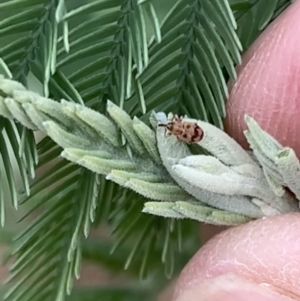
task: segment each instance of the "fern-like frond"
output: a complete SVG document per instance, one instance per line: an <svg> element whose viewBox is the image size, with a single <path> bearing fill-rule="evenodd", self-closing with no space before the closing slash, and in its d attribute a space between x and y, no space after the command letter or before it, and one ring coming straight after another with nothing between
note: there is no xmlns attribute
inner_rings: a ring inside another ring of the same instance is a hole
<svg viewBox="0 0 300 301"><path fill-rule="evenodd" d="M15 239L12 250L12 255L16 254L16 261L11 267L11 274L7 281L15 281L5 296L6 300L34 300L40 298L54 300L60 300L70 288L74 277L74 273L79 274L79 261L81 254L81 239L89 230L89 224L94 215L90 212L95 210L95 206L91 206L97 195L95 187L97 183L90 172L82 169L83 175L78 168L67 161L60 159L58 163L33 181L31 185L31 193L29 197L24 193L19 203L24 204L31 209L21 217L20 221L31 215L36 209L43 210L42 214ZM46 138L37 145L40 160L38 167L43 168L52 164L57 161L57 157L61 149L54 144L51 140ZM96 194L91 196L90 191ZM27 274L23 277L25 270ZM43 260L47 261L46 265Z"/></svg>
<svg viewBox="0 0 300 301"><path fill-rule="evenodd" d="M188 114L205 121L210 121L222 128L222 119L225 115L224 99L229 95L223 70L223 66L231 77L236 78L234 65L240 63L240 57L241 45L235 32L236 24L227 1L200 1L196 0L186 1L178 0L161 25L162 38L160 43L153 41L150 44L149 54L150 58L148 66L141 75L136 75L137 94L130 103L136 103L137 97L146 99L147 110L155 109L164 111L168 110L184 114ZM130 111L132 115L138 114L138 109L135 105Z"/></svg>
<svg viewBox="0 0 300 301"><path fill-rule="evenodd" d="M149 199L135 193L131 190L122 188L115 183L110 181L105 181L104 176L101 182L98 200L98 206L96 210L96 225L100 222L108 222L111 227L113 240L110 245L109 250L112 257L108 257L107 248L102 249L103 242L88 244L88 246L96 248L92 250L86 247L83 254L87 259L99 262L105 266L121 256L122 258L117 261L118 271L127 270L137 278L143 279L150 275L161 278L160 285L164 283L163 274L169 279L174 273L177 274L183 266L178 261L178 255L185 247L182 245L183 237L187 233L197 232L197 227L193 227L188 220L163 219L157 216L143 214L142 212L144 205Z"/></svg>
<svg viewBox="0 0 300 301"><path fill-rule="evenodd" d="M161 24L156 14L155 1L121 0L90 0L79 6L75 1L53 0L12 0L0 4L0 35L6 42L0 44L0 72L26 85L27 76L32 73L42 85L44 97L31 92L16 82L0 78L0 150L5 169L0 170L0 185L4 185L2 179L7 177L13 204L17 207L17 188L8 149L12 148L23 183L21 203L31 207L21 220L31 215L37 209L43 212L15 241L14 252L16 260L12 267L10 280L16 281L5 297L10 300L63 300L65 295L71 292L73 279L79 276L82 246L92 224L109 223L114 234L113 253L124 250L122 266L131 267L142 277L164 268L168 277L176 267L176 255L182 246L182 238L187 224L185 218L217 224L237 225L249 221L248 217L209 207L195 199L174 182L163 165L156 144L155 133L148 123L149 114L153 109L190 115L222 127L222 119L225 115L224 101L228 95L226 82L228 77L235 78L235 65L240 63L241 42L246 49L257 33L288 5L288 0L278 0L271 4L262 4L263 0L239 1L215 0L211 1L191 0L177 0ZM39 130L48 135L36 147L32 130ZM0 222L4 223L4 199L0 186ZM27 173L34 177L36 167L45 171L30 183L30 196ZM247 27L252 16L254 29L250 32ZM152 27L147 26L146 20L150 21ZM162 220L158 215L169 216ZM59 103L51 99L63 99Z"/></svg>
<svg viewBox="0 0 300 301"><path fill-rule="evenodd" d="M24 153L20 155L18 151L21 140L21 134L17 128L15 123L6 119L1 118L1 131L2 135L0 135L0 150L4 169L1 169L1 172L5 171L1 179L1 187L0 199L1 207L0 211L1 213L1 226L4 226L5 216L4 207L4 188L7 181L9 189L10 194L9 194L14 208L17 209L18 207L18 190L21 188L17 186L16 180L19 174L21 175L22 185L27 194L29 194L29 184L27 174L28 170L29 171L28 167L30 163L33 167L35 163L26 161ZM14 158L17 163L18 171L15 170L14 166L14 162L11 157L11 148L13 151ZM33 168L31 171L32 172L31 176L33 177L35 172ZM26 154L31 155L30 151ZM26 159L32 160L32 157Z"/></svg>
<svg viewBox="0 0 300 301"><path fill-rule="evenodd" d="M113 228L113 232L117 238L112 251L116 251L123 243L131 242L131 249L124 263L126 269L135 261L136 256L143 256L138 272L141 277L145 277L151 263L153 254L159 255L168 277L172 275L175 263L175 256L181 244L181 221L164 220L154 216L146 216L141 212L146 199L130 192L124 195L125 190L117 189L116 184L110 183L103 178L99 187L98 174L103 174L107 175L114 165L118 169L118 162L130 169L125 175L131 175L132 167L136 168L141 161L134 162L129 156L127 150L121 145L116 125L104 115L98 114L96 121L82 116L79 130L83 136L85 131L96 136L92 139L97 145L98 141L107 150L95 149L87 152L89 157L108 163L103 165L103 169L96 174L86 169L77 166L64 159L56 159L62 149L48 138L43 139L37 146L40 160L38 167L42 168L57 161L53 166L49 168L31 183L31 193L29 197L25 196L19 201L23 204L29 204L31 209L20 219L22 220L39 208L43 208L43 212L16 240L13 252L16 256L16 260L11 269L11 275L8 281L17 281L6 294L6 300L34 300L33 295L37 299L62 300L65 294L70 293L74 276L79 278L82 240L88 235L90 228L90 223L96 219L100 221L109 217ZM44 131L44 121L58 122L57 127L65 123L71 134L74 124L70 112L64 116L58 111L51 113L51 105L55 108L59 103L43 98L43 103L47 108L39 112L29 103L26 110L26 101L27 96L19 94L21 102L18 113L27 120L26 124L35 127L39 124ZM152 162L148 157L146 164L154 170L152 175L141 172L141 182L158 179L165 177L170 186L167 190L174 189L184 196L187 195L168 178L165 169L160 172L156 162L160 160L156 150L148 143L149 150L152 155ZM146 147L136 134L135 138L131 139L133 131L130 127L124 134L134 149L132 156L137 160L141 160L141 155L136 151L136 147L146 155ZM104 129L95 129L89 126L84 120L97 123L99 117L108 123L109 127ZM1 86L1 109L8 98L3 96L9 92L8 85ZM22 87L14 81L7 81L12 89ZM36 124L30 122L28 118L33 113L37 117ZM118 113L126 116L125 112L115 107ZM84 149L75 149L75 153L80 152L84 155ZM69 136L65 142L72 143L73 138ZM149 187L141 185L142 189L149 191ZM164 246L161 251L157 253L158 246ZM116 162L108 159L117 157ZM139 178L139 174L133 173L135 177ZM86 143L82 135L81 142ZM30 114L25 117L25 110ZM68 144L74 148L75 144ZM87 108L89 113L94 112ZM47 265L43 264L46 259Z"/></svg>
<svg viewBox="0 0 300 301"><path fill-rule="evenodd" d="M123 245L130 245L130 250L125 258L124 269L126 270L133 264L139 263L137 270L139 277L143 279L147 274L150 264L152 267L151 272L164 274L170 279L174 272L176 254L182 249L182 222L172 219L164 220L156 216L143 214L142 211L146 198L137 195L131 191L128 191L125 196L120 194L115 197L117 201L115 210L113 210L111 216L112 232L116 237L113 247L111 250L112 253L116 252ZM164 267L165 271L161 271L161 267Z"/></svg>
<svg viewBox="0 0 300 301"><path fill-rule="evenodd" d="M62 2L58 0L40 1L33 1L29 0L26 9L21 10L19 6L24 5L24 1L10 1L6 3L0 4L0 10L2 14L7 10L7 15L0 21L0 36L12 41L5 45L0 45L0 57L7 63L9 68L12 72L14 79L26 84L28 75L31 69L31 61L36 61L42 66L43 72L42 80L44 88L44 94L48 97L48 84L50 76L55 72L56 48L56 44L58 28L58 24L56 18L57 9L61 10Z"/></svg>
<svg viewBox="0 0 300 301"><path fill-rule="evenodd" d="M113 101L123 107L125 100L132 94L132 71L135 67L140 74L149 63L147 30L145 22L146 8L150 7L151 16L158 38L160 37L157 19L155 12L151 4L144 5L140 5L134 0L115 0L113 1L103 0L91 2L67 13L64 19L77 24L76 19L91 16L82 23L71 28L69 33L70 51L68 55L64 53L62 44L63 38L59 39L57 68L65 70L69 66L75 61L80 64L83 62L82 67L70 74L70 79L85 101L91 101L97 97L103 98L108 97ZM145 111L145 103L141 101L142 111Z"/></svg>
<svg viewBox="0 0 300 301"><path fill-rule="evenodd" d="M128 228L130 219L125 219L125 215L129 208L131 215L131 221L135 219L133 207L136 206L138 215L144 200L141 202L135 202L134 194L128 190L125 196L130 196L127 202L125 197L121 197L111 215L110 222L119 240L111 239L112 238L98 240L94 239L90 239L83 245L83 258L95 264L100 264L101 266L108 267L113 271L117 273L122 273L124 269L124 264L128 268L127 273L134 279L141 277L146 272L152 276L146 280L152 281L153 277L160 280L155 282L156 288L161 289L166 281L164 274L170 276L169 272L173 270L176 276L181 270L186 261L182 257L183 255L187 259L191 257L199 246L199 242L197 238L198 227L196 223L186 220L168 220L153 216L143 215L142 229L139 222L134 225L130 230L130 236L121 245L119 241L125 233L119 230L124 222L127 230ZM141 238L144 228L149 222L149 216L151 219L151 229L145 233L145 237ZM164 259L166 250L174 257L174 261L165 257L164 266L160 262ZM151 247L149 244L148 237L152 238ZM152 230L155 229L156 235L153 236ZM109 254L112 249L115 249L113 253ZM137 195L137 199L141 198Z"/></svg>
<svg viewBox="0 0 300 301"><path fill-rule="evenodd" d="M156 144L155 132L138 118L131 119L129 115L113 103L109 102L107 109L111 119L86 107L63 101L59 103L49 99L43 98L32 92L15 90L7 97L3 99L3 109L1 114L5 113L4 109L9 110L11 101L17 109L9 112L22 123L30 121L36 128L44 131L59 145L64 148L63 157L96 173L104 175L109 179L122 186L130 189L152 200L170 202L174 204L172 208L166 202L166 212L170 212L170 217L184 218L186 210L181 206L190 200L191 206L195 203L191 196L179 187L171 178L161 163ZM215 209L206 211L205 206L199 207L197 220L221 223L220 216L214 217ZM231 217L231 223L238 224L245 221L245 216L229 215L223 220L227 224ZM4 79L3 92L8 91L7 86L12 88L16 83ZM123 145L119 133L119 129L126 138L127 144ZM17 113L22 109L25 117Z"/></svg>
<svg viewBox="0 0 300 301"><path fill-rule="evenodd" d="M31 209L21 217L20 222L38 209L44 211L39 217L15 239L12 255L16 254L16 260L11 269L11 274L8 280L15 282L5 296L6 300L34 300L40 298L52 300L63 300L66 293L70 293L74 276L79 278L82 240L89 234L90 224L94 219L99 188L98 176L65 160L56 158L62 150L48 138L44 138L37 146L40 159L38 168L48 169L31 183L31 194L20 199L21 205L25 204ZM26 270L26 276L22 275ZM48 261L45 265L43 260Z"/></svg>
<svg viewBox="0 0 300 301"><path fill-rule="evenodd" d="M32 61L38 62L43 71L41 78L44 89L44 94L48 96L48 84L50 77L55 71L56 45L58 26L55 16L56 12L61 9L64 1L52 0L47 1L33 0L26 1L14 0L0 4L0 14L1 18L0 27L0 35L3 42L0 45L0 57L2 69L11 77L26 85L27 81L27 77L31 69L31 65ZM15 208L17 208L17 188L15 182L15 176L13 170L13 159L8 156L8 150L12 149L18 168L20 172L24 188L29 195L29 189L27 173L33 178L35 174L35 167L38 160L35 141L32 131L22 127L18 124L8 123L6 121L0 134L1 144L1 154L4 165L4 173L0 188L3 192L3 186L7 179L11 198ZM1 224L4 224L3 201L3 197L0 196L1 212Z"/></svg>
<svg viewBox="0 0 300 301"><path fill-rule="evenodd" d="M32 300L36 298L43 298L47 300L63 300L66 293L70 294L74 277L78 278L80 274L81 250L82 238L88 234L91 220L93 220L98 187L97 175L82 168L82 172L73 174L68 173L68 180L59 185L63 185L64 189L56 187L51 189L47 197L42 198L48 205L45 211L26 229L16 238L14 251L12 252L17 254L17 258L11 269L11 273L9 280L18 279L12 287L6 294L5 299L12 300ZM54 197L58 190L60 190L60 197ZM77 182L75 177L79 177L82 179ZM21 276L25 270L26 272L25 276Z"/></svg>
<svg viewBox="0 0 300 301"><path fill-rule="evenodd" d="M23 189L28 196L30 188L29 190L28 173L33 179L35 175L35 169L38 159L34 137L32 131L28 130L27 128L1 117L0 120L0 158L1 168L0 175L1 179L0 184L0 223L3 228L5 221L5 214L4 193L5 191L10 198L13 208L18 209L18 191L20 188L17 182L18 175L19 177L20 175ZM12 77L9 69L2 59L0 57L0 64L5 74L9 77ZM9 191L5 190L6 185Z"/></svg>

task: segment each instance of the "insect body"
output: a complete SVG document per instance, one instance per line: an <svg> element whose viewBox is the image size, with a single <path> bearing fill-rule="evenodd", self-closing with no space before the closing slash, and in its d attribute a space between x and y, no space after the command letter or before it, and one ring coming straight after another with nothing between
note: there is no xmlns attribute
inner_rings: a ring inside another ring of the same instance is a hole
<svg viewBox="0 0 300 301"><path fill-rule="evenodd" d="M198 143L203 137L203 130L195 123L184 121L182 117L178 117L178 115L176 115L166 124L159 124L159 126L167 127L166 128L166 135L168 136L172 135L176 136L179 140L183 141L189 144L194 143Z"/></svg>

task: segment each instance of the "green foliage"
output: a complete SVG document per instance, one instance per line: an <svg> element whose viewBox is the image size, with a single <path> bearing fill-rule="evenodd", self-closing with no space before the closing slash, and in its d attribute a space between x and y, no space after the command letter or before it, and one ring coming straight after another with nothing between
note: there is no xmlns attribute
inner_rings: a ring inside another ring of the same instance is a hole
<svg viewBox="0 0 300 301"><path fill-rule="evenodd" d="M159 204L151 203L146 203L144 212L175 218L190 218L210 223L226 225L234 225L243 223L249 220L248 215L253 218L245 204L245 200L231 200L230 203L241 203L244 210L232 211L233 208L221 207L212 208L198 202L199 198L207 200L206 196L196 193L193 198L172 179L170 170L166 169L163 152L157 149L162 147L165 153L169 147L177 154L170 154L171 158L180 158L180 153L184 157L189 155L189 153L182 154L181 147L166 142L165 129L157 127L155 113L152 120L154 131L136 117L132 120L128 114L119 107L111 102L107 102L107 113L111 119L84 106L64 101L58 102L42 97L35 93L22 89L18 83L10 80L0 79L0 90L4 96L0 102L0 113L9 118L9 113L22 124L36 130L44 131L60 146L64 149L61 156L96 173L105 175L107 179L136 192L148 199L159 201ZM226 143L221 149L228 150L229 154L234 153L234 161L238 155L246 159L246 164L251 159L244 150L236 151L237 142L229 148L225 146L229 137L216 127L212 127L214 135L220 134L224 136L218 140L217 150L222 142ZM124 146L119 138L119 129L128 142ZM152 207L163 209L161 213L157 211L153 211ZM226 198L226 196L217 195L218 198ZM207 131L206 136L211 135ZM164 141L162 146L160 140ZM240 162L245 163L242 158Z"/></svg>
<svg viewBox="0 0 300 301"><path fill-rule="evenodd" d="M226 1L177 1L163 22L161 27L162 39L161 43L153 41L149 47L149 53L151 60L142 75L137 74L137 85L141 85L143 92L142 96L139 88L136 98L147 99L147 109L177 111L182 114L192 115L196 118L210 121L222 128L221 118L225 116L224 98L228 96L227 86L222 71L223 65L231 77L235 77L234 64L240 62L240 53L241 47L234 30L235 22L228 7ZM138 114L138 110L135 108L129 112L134 115Z"/></svg>
<svg viewBox="0 0 300 301"><path fill-rule="evenodd" d="M228 95L226 82L229 77L236 78L234 66L240 62L241 45L246 50L265 26L290 4L288 0L269 1L260 0L236 1L205 1L193 0L185 1L89 0L82 1L58 0L11 0L0 3L0 72L49 97L83 105L96 110L107 116L106 107L108 99L129 113L130 120L137 115L135 126L146 125L151 111L172 111L209 121L222 129L222 119L225 115L224 101ZM197 244L197 229L190 222L159 218L141 213L144 203L148 200L105 179L98 170L93 172L59 157L62 145L46 137L36 144L32 129L37 129L36 124L32 124L20 109L18 115L26 127L0 116L0 162L3 166L0 170L0 209L1 225L5 220L4 204L9 200L16 209L20 204L28 210L24 218L39 210L40 214L16 239L12 252L16 260L11 269L11 279L16 280L7 296L8 300L63 300L66 293L71 293L73 279L79 275L82 252L87 255L86 238L92 225L99 226L107 222L114 231L112 249L127 248L120 256L126 268L130 267L136 276L159 274L163 268L168 276L179 271ZM122 150L121 155L125 158L135 155L132 149L145 149L155 166L155 176L160 169L166 183L170 180L159 166L159 161L155 149L143 144L141 137L136 133L135 140L131 140L133 128L127 127L126 123L121 126L123 134L118 136L113 127L107 130L105 138L112 144L118 144ZM135 290L119 291L104 288L95 293L89 291L71 295L70 300L93 300L114 298L121 300L140 298L140 292ZM52 117L57 122L62 116L59 107ZM190 241L189 247L178 253L183 239L185 244ZM3 194L5 183L8 183L8 194ZM46 109L40 117L52 115ZM77 134L82 134L87 127L82 127ZM32 107L27 106L27 111L33 113ZM19 173L22 186L18 185ZM108 162L102 159L103 166ZM119 172L118 177L125 175ZM66 104L64 110L69 111Z"/></svg>
<svg viewBox="0 0 300 301"><path fill-rule="evenodd" d="M235 15L237 22L238 27L237 32L244 49L247 49L254 41L262 30L266 28L266 26L291 4L292 0L276 0L272 1L254 0L248 0L244 1L231 1L233 2L232 6L237 9Z"/></svg>

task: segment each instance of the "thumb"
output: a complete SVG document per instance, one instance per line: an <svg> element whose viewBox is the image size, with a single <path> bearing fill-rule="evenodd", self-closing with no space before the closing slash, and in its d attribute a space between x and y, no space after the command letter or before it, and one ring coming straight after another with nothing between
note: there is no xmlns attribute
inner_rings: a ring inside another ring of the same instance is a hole
<svg viewBox="0 0 300 301"><path fill-rule="evenodd" d="M248 145L242 131L246 129L244 119L244 114L247 114L254 118L263 128L283 145L292 147L300 158L300 140L298 136L298 130L300 127L300 55L300 40L298 37L300 30L300 1L295 1L267 28L253 44L243 57L243 63L238 69L238 79L233 85L231 90L230 97L227 103L227 117L225 121L225 129L235 139L244 146Z"/></svg>
<svg viewBox="0 0 300 301"><path fill-rule="evenodd" d="M236 228L232 228L221 233L216 236L200 249L183 270L177 282L173 299L177 301L203 300L208 301L227 301L238 300L277 301L300 300L300 288L299 284L300 274L300 214L296 213L257 220Z"/></svg>

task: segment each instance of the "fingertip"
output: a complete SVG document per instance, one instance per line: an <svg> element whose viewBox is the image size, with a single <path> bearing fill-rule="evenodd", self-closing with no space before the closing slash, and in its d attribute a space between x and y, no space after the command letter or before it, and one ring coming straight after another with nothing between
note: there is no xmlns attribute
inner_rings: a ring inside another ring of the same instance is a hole
<svg viewBox="0 0 300 301"><path fill-rule="evenodd" d="M227 274L225 275L219 276L205 281L198 286L186 291L176 298L174 301L189 301L193 300L202 301L231 301L235 300L242 301L289 301L296 300L288 296L282 294L273 290L268 287L261 285L261 286L254 284L232 274Z"/></svg>
<svg viewBox="0 0 300 301"><path fill-rule="evenodd" d="M232 228L223 232L216 236L200 249L190 261L182 272L176 285L174 298L189 290L202 284L208 279L231 273L256 284L266 283L292 295L300 296L299 280L300 276L300 213L283 215L257 220L239 227Z"/></svg>

